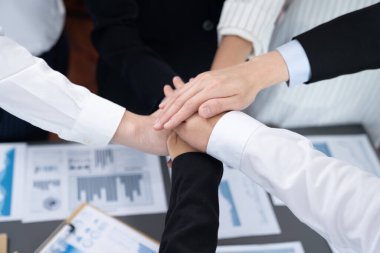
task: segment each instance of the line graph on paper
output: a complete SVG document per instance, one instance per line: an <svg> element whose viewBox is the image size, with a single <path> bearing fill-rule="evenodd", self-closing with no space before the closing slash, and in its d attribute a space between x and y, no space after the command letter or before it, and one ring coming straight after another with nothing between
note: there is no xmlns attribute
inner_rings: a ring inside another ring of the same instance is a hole
<svg viewBox="0 0 380 253"><path fill-rule="evenodd" d="M106 176L98 175L94 176L72 177L70 180L70 187L71 191L70 196L70 206L75 207L84 202L88 202L98 206L109 210L116 205L120 208L120 204L127 206L135 206L148 205L153 202L153 198L149 174L144 171L138 171L115 175L104 175Z"/></svg>

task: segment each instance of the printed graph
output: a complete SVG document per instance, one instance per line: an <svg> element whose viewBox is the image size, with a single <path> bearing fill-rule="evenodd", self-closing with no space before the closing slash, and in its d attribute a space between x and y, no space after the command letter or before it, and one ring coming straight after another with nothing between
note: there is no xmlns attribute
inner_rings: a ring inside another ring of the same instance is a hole
<svg viewBox="0 0 380 253"><path fill-rule="evenodd" d="M238 227L242 225L241 224L236 206L230 188L229 183L226 181L222 181L220 184L220 190L221 194L224 199L228 203L229 207L230 216L231 218L232 224L234 227Z"/></svg>
<svg viewBox="0 0 380 253"><path fill-rule="evenodd" d="M72 178L72 183L75 195L71 197L74 206L76 206L80 203L86 202L109 205L116 203L122 203L130 205L128 206L144 205L152 203L152 193L149 175L147 172L138 171L140 172L132 172L120 175L102 176L92 176Z"/></svg>
<svg viewBox="0 0 380 253"><path fill-rule="evenodd" d="M2 158L2 163L0 166L0 217L3 216L10 216L11 214L12 197L13 177L14 162L15 154L15 149L11 149L7 151L6 151Z"/></svg>
<svg viewBox="0 0 380 253"><path fill-rule="evenodd" d="M313 143L314 148L321 152L330 157L332 157L332 154L327 144L328 143Z"/></svg>

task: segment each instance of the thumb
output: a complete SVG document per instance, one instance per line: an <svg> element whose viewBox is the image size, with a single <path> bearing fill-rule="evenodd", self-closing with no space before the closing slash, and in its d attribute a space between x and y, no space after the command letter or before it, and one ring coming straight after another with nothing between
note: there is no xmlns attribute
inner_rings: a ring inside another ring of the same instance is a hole
<svg viewBox="0 0 380 253"><path fill-rule="evenodd" d="M205 102L200 106L198 111L200 116L204 118L210 118L212 117L220 114L227 111L239 109L234 105L236 105L235 101L237 97L228 97L226 98L219 98L211 99Z"/></svg>

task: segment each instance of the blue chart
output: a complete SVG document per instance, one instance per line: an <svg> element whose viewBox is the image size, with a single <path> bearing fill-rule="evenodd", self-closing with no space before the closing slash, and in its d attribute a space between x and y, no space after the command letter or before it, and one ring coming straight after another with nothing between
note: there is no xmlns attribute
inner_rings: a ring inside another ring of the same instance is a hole
<svg viewBox="0 0 380 253"><path fill-rule="evenodd" d="M100 202L104 204L123 203L127 203L130 205L139 205L152 203L152 192L148 175L146 172L135 172L121 175L101 176L83 177L73 178L76 189L75 204L83 202Z"/></svg>
<svg viewBox="0 0 380 253"><path fill-rule="evenodd" d="M139 246L138 253L155 253L157 252L149 248L144 245L143 246L140 242Z"/></svg>
<svg viewBox="0 0 380 253"><path fill-rule="evenodd" d="M327 144L325 143L313 143L314 148L321 152L330 157L332 157L332 154Z"/></svg>
<svg viewBox="0 0 380 253"><path fill-rule="evenodd" d="M10 216L11 214L12 197L13 175L14 163L15 153L15 149L11 149L5 153L4 161L2 161L2 166L0 169L0 216Z"/></svg>
<svg viewBox="0 0 380 253"><path fill-rule="evenodd" d="M242 225L241 224L238 214L238 212L233 198L229 185L230 184L226 181L222 181L220 184L220 189L222 197L229 203L230 207L230 214L231 216L232 224L234 227L238 227Z"/></svg>

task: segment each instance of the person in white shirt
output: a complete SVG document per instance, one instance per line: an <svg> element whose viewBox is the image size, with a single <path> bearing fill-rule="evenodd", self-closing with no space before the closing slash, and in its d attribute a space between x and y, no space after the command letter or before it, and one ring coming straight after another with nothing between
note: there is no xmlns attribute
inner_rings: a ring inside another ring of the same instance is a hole
<svg viewBox="0 0 380 253"><path fill-rule="evenodd" d="M297 217L324 237L339 253L380 253L380 200L378 196L380 191L380 178L345 162L329 157L313 148L312 144L307 138L287 130L270 128L241 112L233 111L221 116L205 119L195 114L176 129L177 134L188 143L197 149L205 152L221 161L231 169L238 169L248 176L252 181L260 185L267 191L282 200Z"/></svg>
<svg viewBox="0 0 380 253"><path fill-rule="evenodd" d="M0 24L7 36L26 48L32 55L37 56L45 60L51 68L60 72L67 75L68 61L68 44L63 32L65 17L65 8L62 0L36 0L32 1L24 0L13 0L11 1L0 1ZM48 137L48 133L40 129L35 127L24 121L17 118L0 108L0 141L22 141L43 140Z"/></svg>
<svg viewBox="0 0 380 253"><path fill-rule="evenodd" d="M64 139L90 145L105 145L111 142L129 146L143 151L161 155L167 155L166 141L168 133L155 131L152 127L155 116L140 116L127 111L122 107L98 96L83 87L71 83L65 76L53 70L41 59L33 56L24 48L9 38L0 35L0 107L12 114L40 128L57 134Z"/></svg>
<svg viewBox="0 0 380 253"><path fill-rule="evenodd" d="M380 105L380 88L378 84L380 79L380 70L370 70L324 81L311 85L301 85L308 78L292 76L289 88L285 83L268 88L258 85L256 90L244 91L246 95L256 100L245 101L244 108L248 106L247 113L260 121L270 124L288 128L293 127L359 123L363 124L376 146L380 148L380 119L378 109ZM218 65L222 68L243 62L251 51L258 57L268 50L272 50L287 42L293 37L340 15L368 6L377 2L376 0L323 0L319 1L297 0L290 1L276 0L226 0L218 28L221 39L237 40L242 39L251 44L247 47L220 46L219 51L230 51L231 57L223 57ZM298 60L298 66L307 66L304 61ZM199 111L202 115L202 106ZM281 9L285 4L285 8Z"/></svg>

